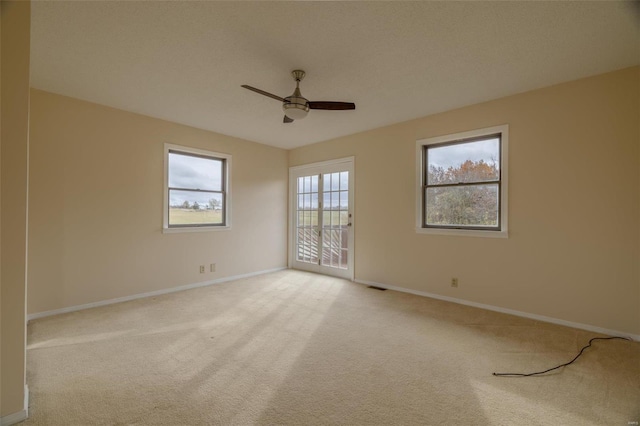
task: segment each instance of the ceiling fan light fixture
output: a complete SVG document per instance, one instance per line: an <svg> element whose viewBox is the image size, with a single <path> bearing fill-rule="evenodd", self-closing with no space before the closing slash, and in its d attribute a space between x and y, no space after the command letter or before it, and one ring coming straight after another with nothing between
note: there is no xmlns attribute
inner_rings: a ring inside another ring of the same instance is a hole
<svg viewBox="0 0 640 426"><path fill-rule="evenodd" d="M285 102L284 102L282 107L285 115L294 120L299 120L306 117L309 111L309 107L308 103L306 99L301 97L292 97L294 96L285 98Z"/></svg>

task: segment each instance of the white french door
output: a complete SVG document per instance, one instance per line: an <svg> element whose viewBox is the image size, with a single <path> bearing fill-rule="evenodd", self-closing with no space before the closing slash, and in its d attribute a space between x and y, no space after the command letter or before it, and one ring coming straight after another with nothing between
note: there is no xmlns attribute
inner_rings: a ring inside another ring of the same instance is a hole
<svg viewBox="0 0 640 426"><path fill-rule="evenodd" d="M353 157L349 158L290 168L290 267L350 279L354 278L353 255L353 236L354 232L353 199L354 180L353 175Z"/></svg>

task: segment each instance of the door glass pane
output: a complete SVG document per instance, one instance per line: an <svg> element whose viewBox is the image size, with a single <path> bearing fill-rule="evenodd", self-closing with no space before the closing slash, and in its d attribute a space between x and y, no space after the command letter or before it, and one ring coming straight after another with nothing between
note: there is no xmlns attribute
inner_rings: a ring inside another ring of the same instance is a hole
<svg viewBox="0 0 640 426"><path fill-rule="evenodd" d="M348 190L348 172L341 172L340 175L340 190L344 190L344 191Z"/></svg>
<svg viewBox="0 0 640 426"><path fill-rule="evenodd" d="M349 222L348 212L346 211L341 211L340 214L340 226L343 227L343 228L347 226Z"/></svg>
<svg viewBox="0 0 640 426"><path fill-rule="evenodd" d="M344 269L348 268L349 214L349 172L337 172L322 174L322 183L318 175L301 177L297 178L297 185L298 197L295 216L297 229L296 240L296 259L300 262L315 263L333 268Z"/></svg>
<svg viewBox="0 0 640 426"><path fill-rule="evenodd" d="M339 194L339 204L341 209L343 210L347 210L348 208L348 191L341 191Z"/></svg>
<svg viewBox="0 0 640 426"><path fill-rule="evenodd" d="M347 269L348 265L348 225L349 221L348 212L349 205L348 196L349 172L338 172L334 173L324 174L323 215L322 252L321 261L323 265L341 269Z"/></svg>
<svg viewBox="0 0 640 426"><path fill-rule="evenodd" d="M305 214L305 222L308 226L317 227L318 225L318 212L317 210L313 210L311 211L306 211Z"/></svg>
<svg viewBox="0 0 640 426"><path fill-rule="evenodd" d="M339 192L332 192L331 195L331 201L330 205L331 209L339 209L340 205L340 196Z"/></svg>
<svg viewBox="0 0 640 426"><path fill-rule="evenodd" d="M323 248L322 249L322 265L330 265L330 257L331 249L330 244L326 243L330 241L330 231L325 230L322 233Z"/></svg>
<svg viewBox="0 0 640 426"><path fill-rule="evenodd" d="M332 211L331 214L331 218L332 228L335 227L339 227L340 225L340 211Z"/></svg>
<svg viewBox="0 0 640 426"><path fill-rule="evenodd" d="M341 250L337 249L333 249L331 253L331 266L334 267L340 267L340 263L339 265L340 260Z"/></svg>
<svg viewBox="0 0 640 426"><path fill-rule="evenodd" d="M298 227L297 232L297 238L296 242L297 250L297 260L301 260L300 261L304 260L304 229Z"/></svg>
<svg viewBox="0 0 640 426"><path fill-rule="evenodd" d="M318 247L317 249L318 242L317 231L312 228L298 228L297 243L297 260L300 261L314 263L318 263Z"/></svg>
<svg viewBox="0 0 640 426"><path fill-rule="evenodd" d="M344 250L345 249L348 247L348 231L347 229L343 229L341 232L341 246Z"/></svg>
<svg viewBox="0 0 640 426"><path fill-rule="evenodd" d="M331 182L331 191L336 191L340 189L340 183L339 179L340 177L340 173L332 173Z"/></svg>
<svg viewBox="0 0 640 426"><path fill-rule="evenodd" d="M341 251L340 265L342 268L343 264L346 269L347 266L348 260L348 250L344 249L342 250Z"/></svg>
<svg viewBox="0 0 640 426"><path fill-rule="evenodd" d="M298 261L318 264L318 247L319 241L317 228L318 224L318 185L319 179L318 175L299 177L297 180L298 200L296 209L297 211L296 257Z"/></svg>

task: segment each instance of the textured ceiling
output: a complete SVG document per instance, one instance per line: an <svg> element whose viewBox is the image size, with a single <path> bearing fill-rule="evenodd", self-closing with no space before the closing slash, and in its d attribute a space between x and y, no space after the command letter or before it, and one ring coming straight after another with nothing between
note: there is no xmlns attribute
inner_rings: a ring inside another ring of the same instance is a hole
<svg viewBox="0 0 640 426"><path fill-rule="evenodd" d="M32 2L32 87L283 148L292 148L566 81L640 64L640 30L638 10L631 3L611 2L176 2L72 2L38 1ZM311 111L306 119L283 125L280 102L240 88L245 83L284 97L291 94L295 86L289 72L297 67L308 71L300 89L308 100L355 101L356 111Z"/></svg>

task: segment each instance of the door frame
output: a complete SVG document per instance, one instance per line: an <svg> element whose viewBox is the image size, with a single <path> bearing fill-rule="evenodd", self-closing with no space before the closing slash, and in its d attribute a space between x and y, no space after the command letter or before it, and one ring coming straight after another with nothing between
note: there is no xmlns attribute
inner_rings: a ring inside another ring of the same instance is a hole
<svg viewBox="0 0 640 426"><path fill-rule="evenodd" d="M304 174L324 174L326 169L347 165L349 172L349 212L351 225L348 240L348 262L349 266L347 276L338 275L342 277L353 281L355 277L355 229L356 223L355 216L355 157L351 156L337 159L294 166L289 168L289 192L288 215L288 268L293 269L294 258L295 254L296 223L296 219L295 215L297 202L297 176ZM318 268L315 272L320 272L322 268Z"/></svg>

